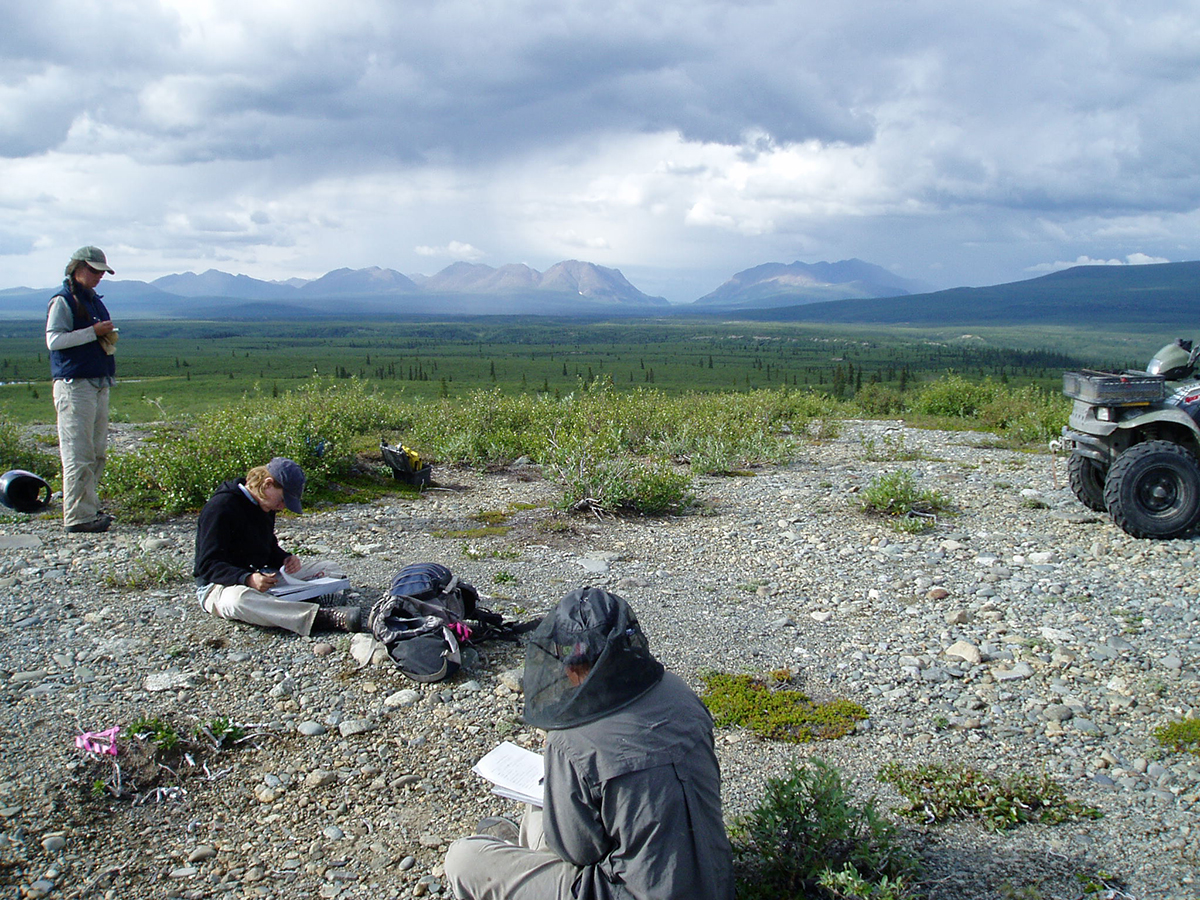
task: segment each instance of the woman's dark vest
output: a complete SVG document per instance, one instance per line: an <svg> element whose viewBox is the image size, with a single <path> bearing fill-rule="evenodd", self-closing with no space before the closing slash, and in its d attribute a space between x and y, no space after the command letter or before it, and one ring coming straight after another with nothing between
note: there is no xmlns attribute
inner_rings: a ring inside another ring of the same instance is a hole
<svg viewBox="0 0 1200 900"><path fill-rule="evenodd" d="M99 341L94 341L62 350L50 350L51 379L100 378L115 376L115 358L106 353ZM100 296L93 291L71 283L68 279L55 297L64 297L74 316L73 330L78 330L109 319L109 314Z"/></svg>

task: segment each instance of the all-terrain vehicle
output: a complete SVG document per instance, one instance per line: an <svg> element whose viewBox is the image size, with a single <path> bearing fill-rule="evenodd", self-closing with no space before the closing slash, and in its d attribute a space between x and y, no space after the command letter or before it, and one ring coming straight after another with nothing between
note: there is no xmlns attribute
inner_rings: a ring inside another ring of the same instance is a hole
<svg viewBox="0 0 1200 900"><path fill-rule="evenodd" d="M1181 338L1158 351L1144 372L1109 373L1090 370L1063 373L1064 393L1075 401L1068 425L1061 431L1070 455L1068 466L1070 485L1076 497L1091 510L1108 512L1119 527L1134 537L1173 538L1187 534L1200 523L1200 380L1195 375L1200 346Z"/></svg>

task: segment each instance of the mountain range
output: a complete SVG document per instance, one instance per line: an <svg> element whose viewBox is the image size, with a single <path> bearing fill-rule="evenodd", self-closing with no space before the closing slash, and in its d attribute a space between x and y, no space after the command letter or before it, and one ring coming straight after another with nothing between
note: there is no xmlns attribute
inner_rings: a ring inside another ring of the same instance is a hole
<svg viewBox="0 0 1200 900"><path fill-rule="evenodd" d="M715 315L767 321L949 325L1119 324L1157 327L1190 321L1200 290L1200 261L1136 266L1080 266L1032 279L995 286L916 293L922 286L860 259L828 263L768 263L738 272L722 285L692 303L674 305L636 289L619 270L576 260L563 261L542 272L521 264L494 267L464 262L454 263L434 275L406 275L387 268L338 269L310 281L271 282L214 270L168 275L150 282L105 280L101 289L112 309L123 318L260 319L312 317L492 315L613 316ZM0 290L0 318L33 318L43 316L46 300L56 288Z"/></svg>
<svg viewBox="0 0 1200 900"><path fill-rule="evenodd" d="M834 263L822 262L807 264L798 261L790 264L768 263L739 272L715 290L695 301L695 307L702 309L736 310L743 309L765 309L847 299L893 297L905 295L926 289L917 282L898 277L884 268L854 258Z"/></svg>
<svg viewBox="0 0 1200 900"><path fill-rule="evenodd" d="M858 299L814 304L802 303L743 312L742 318L763 321L847 323L871 323L918 326L1053 325L1146 328L1193 328L1200 296L1200 261L1138 265L1108 265L1078 266L1023 281L986 287L953 289L884 299Z"/></svg>
<svg viewBox="0 0 1200 900"><path fill-rule="evenodd" d="M105 280L101 288L107 304L120 309L124 317L249 318L292 316L415 315L579 315L596 316L657 314L670 308L665 298L645 294L632 285L619 270L570 259L541 272L524 265L491 266L458 262L432 276L408 276L388 268L338 269L305 283L265 281L215 270L168 275L150 282ZM42 289L17 288L0 291L0 315L42 314L44 302L57 288Z"/></svg>

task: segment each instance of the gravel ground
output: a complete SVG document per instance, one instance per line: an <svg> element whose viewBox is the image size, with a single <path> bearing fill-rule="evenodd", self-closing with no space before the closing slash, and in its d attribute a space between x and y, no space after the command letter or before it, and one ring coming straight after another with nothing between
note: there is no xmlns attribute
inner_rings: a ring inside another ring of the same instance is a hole
<svg viewBox="0 0 1200 900"><path fill-rule="evenodd" d="M1065 460L990 448L986 435L904 429L901 423L851 422L835 442L801 446L796 462L746 477L700 479L697 488L705 513L661 521L569 517L550 508L558 492L531 467L490 474L437 470L439 486L420 497L322 509L279 522L285 548L339 559L363 599L378 595L407 561L442 561L491 597L490 606L515 618L540 614L574 586L601 584L629 599L661 660L695 685L704 669L763 672L788 666L816 698L848 697L866 706L871 716L851 737L817 744L782 746L731 728L718 731L727 816L743 812L790 762L818 756L840 767L860 800L873 795L888 809L901 800L874 776L883 763L958 762L1001 774L1043 771L1104 818L990 834L974 823L901 827L925 860L925 893L932 899L1080 897L1079 875L1107 873L1108 897L1196 898L1200 893L1200 757L1161 752L1151 734L1156 726L1200 712L1197 541L1136 541L1076 503L1066 486ZM394 898L443 893L440 864L446 846L484 815L516 813L468 768L502 738L538 748L541 736L520 724L519 648L485 644L456 679L439 685L414 684L347 635L294 636L210 618L199 609L189 582L194 518L146 527L118 526L104 536L68 535L50 515L0 519L0 881L14 898ZM113 766L86 758L75 735L155 716L189 728L225 717L254 735L237 749L181 762L177 771L152 773L131 746L118 759L128 780L158 774L158 788L121 801L89 790ZM877 473L903 467L951 498L960 511L921 536L904 535L857 511L856 495ZM446 533L480 526L473 513L508 510L507 534L475 538ZM165 585L130 587L135 574L171 573Z"/></svg>

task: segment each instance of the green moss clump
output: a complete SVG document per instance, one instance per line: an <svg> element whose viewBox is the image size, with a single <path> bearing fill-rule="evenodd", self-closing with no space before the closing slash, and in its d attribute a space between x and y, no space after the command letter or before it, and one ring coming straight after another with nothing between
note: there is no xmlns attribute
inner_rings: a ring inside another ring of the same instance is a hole
<svg viewBox="0 0 1200 900"><path fill-rule="evenodd" d="M503 524L510 516L509 512L501 510L481 510L471 515L471 518L484 524L490 526L498 526Z"/></svg>
<svg viewBox="0 0 1200 900"><path fill-rule="evenodd" d="M433 536L439 538L466 539L476 539L488 537L497 537L506 535L510 531L510 526L495 526L489 525L475 528L439 531L434 531Z"/></svg>
<svg viewBox="0 0 1200 900"><path fill-rule="evenodd" d="M1200 718L1190 718L1181 721L1173 722L1155 729L1153 733L1159 744L1176 752L1186 752L1200 756Z"/></svg>
<svg viewBox="0 0 1200 900"><path fill-rule="evenodd" d="M867 709L856 703L841 698L823 703L814 701L800 691L788 688L776 679L772 685L765 679L743 674L710 673L702 677L706 688L701 698L712 713L716 726L733 725L743 726L766 738L792 742L804 742L841 737L853 731L857 722L868 717Z"/></svg>

